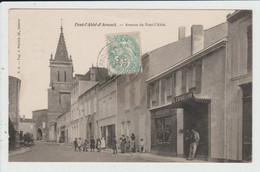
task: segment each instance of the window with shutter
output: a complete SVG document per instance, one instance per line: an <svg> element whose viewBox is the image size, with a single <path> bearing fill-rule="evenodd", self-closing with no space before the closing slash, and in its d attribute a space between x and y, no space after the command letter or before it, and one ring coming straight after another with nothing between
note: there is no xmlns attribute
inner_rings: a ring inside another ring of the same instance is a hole
<svg viewBox="0 0 260 172"><path fill-rule="evenodd" d="M140 106L141 101L140 98L141 100L141 95L140 91L141 87L141 80L137 80L134 84L134 90L135 92L134 99L135 97L134 102L135 107L136 106Z"/></svg>
<svg viewBox="0 0 260 172"><path fill-rule="evenodd" d="M161 92L158 94L162 94L160 95L161 103L162 104L166 103L165 102L165 98L166 90L165 91L166 78L163 78L159 81L161 82L160 86L161 84L160 90L161 88Z"/></svg>
<svg viewBox="0 0 260 172"><path fill-rule="evenodd" d="M187 72L188 70L185 66L182 70L182 94L188 93L187 92Z"/></svg>
<svg viewBox="0 0 260 172"><path fill-rule="evenodd" d="M60 74L58 70L58 83L60 80Z"/></svg>
<svg viewBox="0 0 260 172"><path fill-rule="evenodd" d="M172 76L168 76L167 78L166 76L165 91L166 102L171 102L172 96L172 83L173 85L172 80Z"/></svg>
<svg viewBox="0 0 260 172"><path fill-rule="evenodd" d="M197 93L197 94L201 92L201 84L202 70L202 62L200 59L197 63L196 61L196 67L195 72L196 72L195 76L196 74L195 79L196 89L195 93Z"/></svg>

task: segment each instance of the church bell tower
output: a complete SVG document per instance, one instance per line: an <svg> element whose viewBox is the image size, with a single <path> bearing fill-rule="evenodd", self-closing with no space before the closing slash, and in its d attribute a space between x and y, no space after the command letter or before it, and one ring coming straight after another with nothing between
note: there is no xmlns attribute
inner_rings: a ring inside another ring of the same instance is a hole
<svg viewBox="0 0 260 172"><path fill-rule="evenodd" d="M51 54L50 61L50 87L48 90L48 122L49 134L48 138L51 142L56 140L56 122L57 116L69 110L70 106L70 91L72 86L73 78L73 65L71 56L68 56L68 54L64 36L63 29L62 25L61 24L59 40L56 51L55 56Z"/></svg>

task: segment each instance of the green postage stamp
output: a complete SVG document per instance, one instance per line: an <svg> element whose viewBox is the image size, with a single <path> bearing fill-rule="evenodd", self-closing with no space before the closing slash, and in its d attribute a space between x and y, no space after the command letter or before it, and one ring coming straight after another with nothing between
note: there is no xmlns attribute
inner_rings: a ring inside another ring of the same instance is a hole
<svg viewBox="0 0 260 172"><path fill-rule="evenodd" d="M106 36L108 47L108 65L109 73L110 75L129 74L141 72L142 68L141 63L141 54L140 41L139 32L135 32L131 33L127 33L119 34L108 35Z"/></svg>

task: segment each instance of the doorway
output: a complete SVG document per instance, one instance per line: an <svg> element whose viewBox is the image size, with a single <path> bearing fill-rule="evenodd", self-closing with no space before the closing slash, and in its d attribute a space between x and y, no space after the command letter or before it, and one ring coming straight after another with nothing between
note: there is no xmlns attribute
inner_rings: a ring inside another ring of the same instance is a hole
<svg viewBox="0 0 260 172"><path fill-rule="evenodd" d="M115 136L115 125L114 124L112 125L108 125L107 127L108 133L107 142L107 146L108 148L112 148L112 141Z"/></svg>
<svg viewBox="0 0 260 172"><path fill-rule="evenodd" d="M197 158L202 157L200 158L204 158L208 157L208 104L204 103L199 103L194 102L187 104L183 107L184 111L184 132L185 130L184 137L184 153L187 158L188 158L190 146L189 148L189 143L186 138L190 137L192 128L196 130L199 134L200 136L199 145L198 145L196 154Z"/></svg>
<svg viewBox="0 0 260 172"><path fill-rule="evenodd" d="M42 130L39 128L37 131L36 139L38 140L42 140Z"/></svg>
<svg viewBox="0 0 260 172"><path fill-rule="evenodd" d="M243 143L242 147L243 151L243 160L250 161L251 161L252 157L252 83L249 83L241 85L241 87L243 90Z"/></svg>
<svg viewBox="0 0 260 172"><path fill-rule="evenodd" d="M61 133L60 140L61 138L60 142L63 143L65 142L65 130L62 130Z"/></svg>

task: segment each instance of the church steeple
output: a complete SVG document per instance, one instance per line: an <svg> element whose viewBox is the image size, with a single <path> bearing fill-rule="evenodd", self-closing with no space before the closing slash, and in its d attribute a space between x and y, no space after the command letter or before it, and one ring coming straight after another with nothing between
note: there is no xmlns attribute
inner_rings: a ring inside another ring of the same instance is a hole
<svg viewBox="0 0 260 172"><path fill-rule="evenodd" d="M60 35L56 51L55 55L51 54L50 61L50 74L51 72L50 81L50 88L55 89L53 90L58 90L61 88L60 85L61 83L63 91L66 90L65 86L63 85L68 85L68 91L71 85L72 85L73 73L73 66L71 54L69 57L67 50L63 31L62 21L61 19L60 34Z"/></svg>
<svg viewBox="0 0 260 172"><path fill-rule="evenodd" d="M61 28L61 33L63 33L62 20L61 18L61 26L60 30Z"/></svg>
<svg viewBox="0 0 260 172"><path fill-rule="evenodd" d="M50 87L48 90L48 116L52 116L56 118L55 116L64 112L70 107L70 93L72 85L73 79L73 64L71 58L71 56L69 57L67 50L65 41L64 36L62 23L61 22L60 31L60 35L56 51L56 54L52 55L51 53L50 62Z"/></svg>
<svg viewBox="0 0 260 172"><path fill-rule="evenodd" d="M60 28L61 30L59 39L57 47L55 56L54 60L57 61L69 61L68 53L67 50L64 36L62 22L61 24L61 28Z"/></svg>

